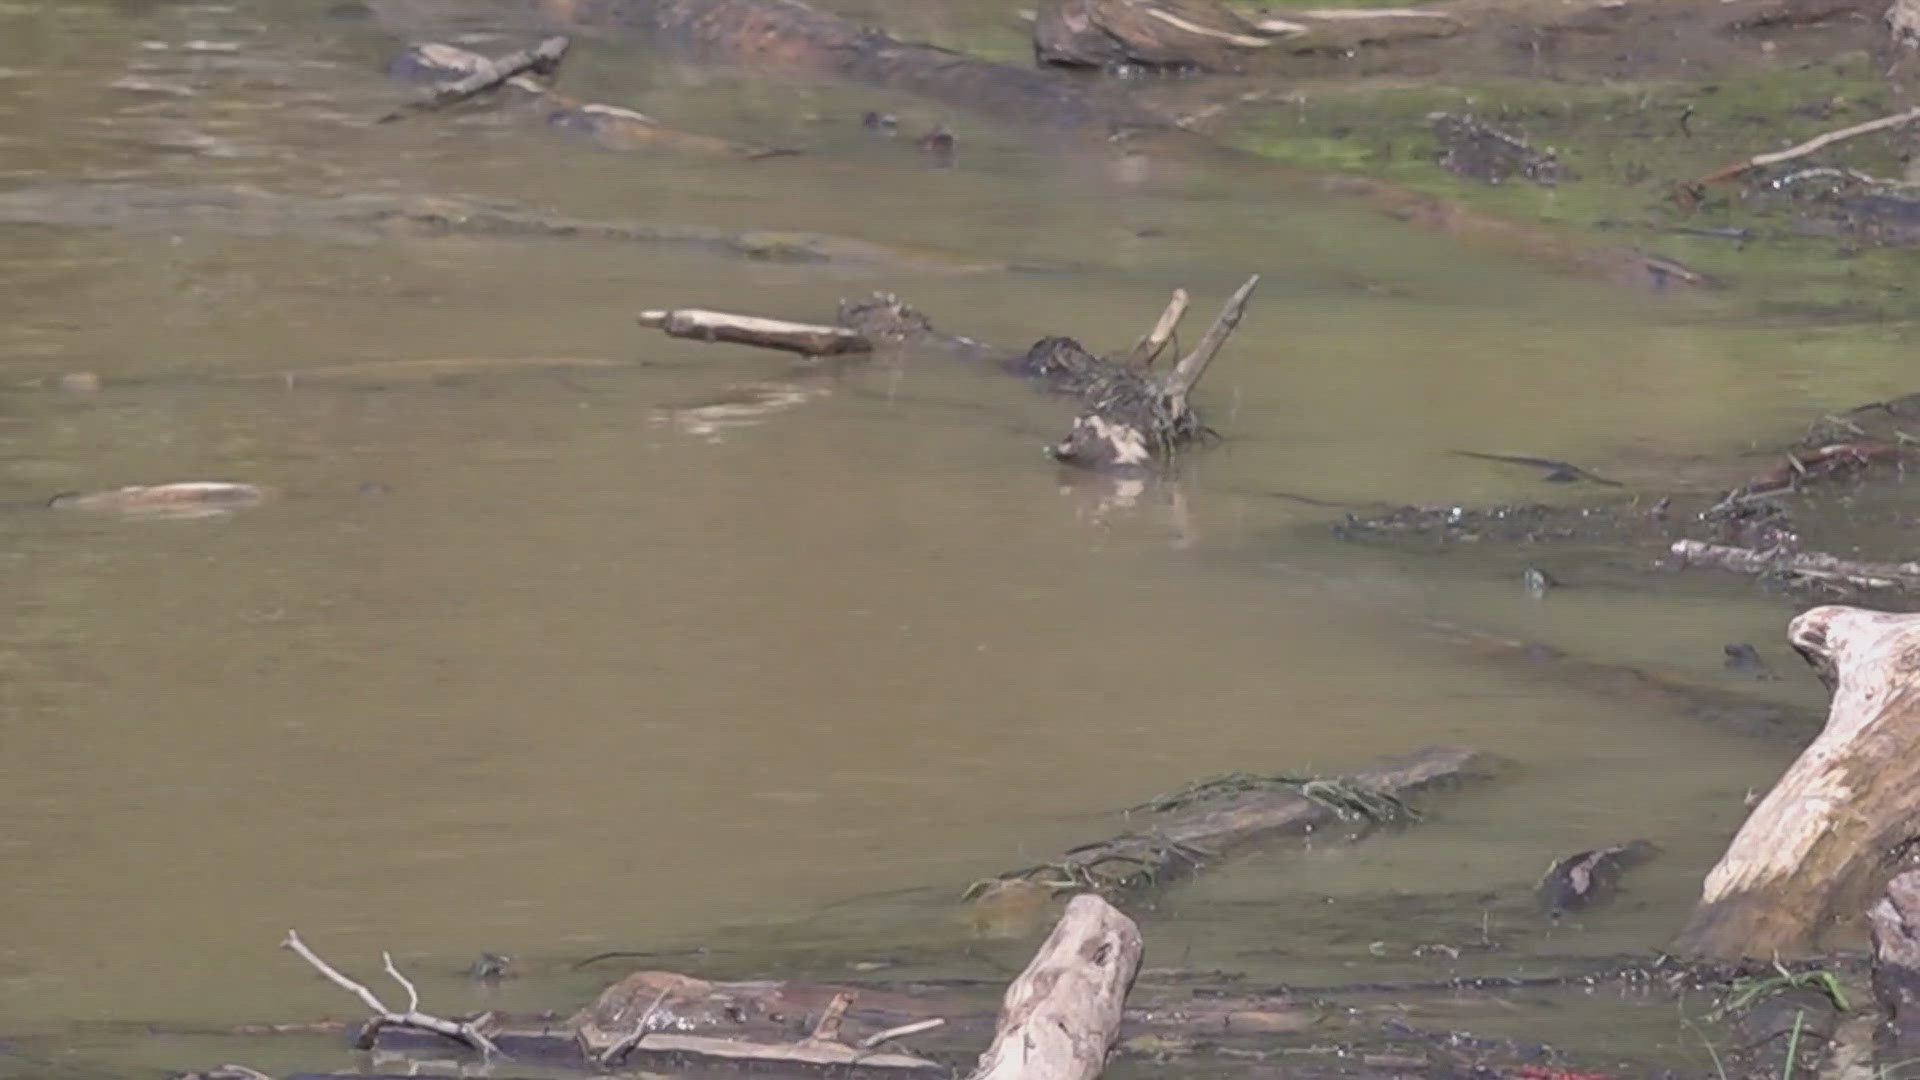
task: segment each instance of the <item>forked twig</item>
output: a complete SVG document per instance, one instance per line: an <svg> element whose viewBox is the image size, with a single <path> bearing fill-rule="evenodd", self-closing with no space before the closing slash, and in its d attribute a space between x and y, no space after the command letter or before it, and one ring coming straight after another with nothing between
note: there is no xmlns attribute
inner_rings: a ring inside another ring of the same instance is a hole
<svg viewBox="0 0 1920 1080"><path fill-rule="evenodd" d="M391 1010L366 986L343 974L311 950L300 938L297 932L290 929L282 945L298 955L331 982L359 998L376 1015L362 1033L362 1043L368 1042L381 1027L391 1026L411 1028L428 1032L459 1042L491 1058L506 1056L480 1028L476 1020L451 1020L418 1011L419 996L414 985L398 972L389 953L383 953L386 971L409 992L409 1005L405 1011Z"/></svg>

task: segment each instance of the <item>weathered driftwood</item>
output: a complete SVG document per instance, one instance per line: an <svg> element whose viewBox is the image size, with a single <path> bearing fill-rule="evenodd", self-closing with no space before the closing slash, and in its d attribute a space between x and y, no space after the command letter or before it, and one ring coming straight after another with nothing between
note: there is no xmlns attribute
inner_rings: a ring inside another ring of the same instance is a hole
<svg viewBox="0 0 1920 1080"><path fill-rule="evenodd" d="M1189 395L1240 322L1260 276L1253 275L1229 298L1218 317L1194 348L1163 376L1151 376L1141 367L1115 362L1082 392L1088 406L1075 420L1067 436L1048 450L1056 461L1103 471L1139 470L1167 460L1183 445L1196 439L1203 429L1190 405ZM1164 314L1148 337L1161 334L1168 315ZM1167 310L1176 315L1185 307L1176 300Z"/></svg>
<svg viewBox="0 0 1920 1080"><path fill-rule="evenodd" d="M660 330L670 336L705 341L721 341L811 355L826 355L872 351L873 345L863 334L852 328L801 323L697 309L645 310L636 317L641 326Z"/></svg>
<svg viewBox="0 0 1920 1080"><path fill-rule="evenodd" d="M1920 562L1889 563L1844 559L1826 553L1755 549L1683 539L1671 544L1671 553L1685 566L1709 566L1736 573L1774 575L1796 581L1817 582L1862 589L1920 590Z"/></svg>
<svg viewBox="0 0 1920 1080"><path fill-rule="evenodd" d="M1194 160L1312 192L1351 200L1393 219L1554 266L1571 273L1654 289L1711 284L1705 277L1672 261L1556 229L1491 216L1459 203L1377 179L1315 172L1229 147L1153 112L1111 85L1089 85L1056 73L984 61L945 48L896 39L864 22L828 13L796 0L541 0L540 6L551 16L580 23L611 22L654 29L660 38L706 56L751 67L757 73L826 77L900 90L999 119L1076 131L1104 145L1120 138L1132 150L1175 159Z"/></svg>
<svg viewBox="0 0 1920 1080"><path fill-rule="evenodd" d="M1032 883L1052 891L1117 892L1140 888L1200 868L1250 844L1281 836L1302 834L1345 823L1363 827L1408 820L1415 816L1405 800L1436 787L1491 777L1498 769L1498 759L1475 751L1452 747L1433 747L1348 776L1334 778L1234 776L1209 781L1136 809L1129 818L1137 828L1111 839L1074 848L1052 862L1011 871L973 887L972 896L990 895L1004 883Z"/></svg>
<svg viewBox="0 0 1920 1080"><path fill-rule="evenodd" d="M1180 292L1126 360L1098 357L1068 337L1045 338L1017 357L999 356L999 367L1051 389L1079 397L1085 405L1066 437L1047 448L1056 461L1107 472L1139 472L1162 464L1204 431L1190 402L1191 392L1238 325L1259 278L1255 274L1234 293L1192 351L1164 374L1156 375L1130 355L1154 356L1171 336L1186 304ZM748 316L701 311L643 312L639 322L679 337L729 341L791 351L846 351L882 345L943 348L968 357L993 357L993 351L975 341L937 334L925 316L888 294L841 304L836 326L785 323Z"/></svg>
<svg viewBox="0 0 1920 1080"><path fill-rule="evenodd" d="M1117 68L1132 66L1160 69L1219 71L1242 71L1248 53L1270 47L1274 42L1253 23L1212 0L1050 0L1038 8L1033 34L1035 58L1040 64L1072 67Z"/></svg>
<svg viewBox="0 0 1920 1080"><path fill-rule="evenodd" d="M1759 154L1698 177L1689 185L1695 188L1741 175L1754 169L1782 163L1810 155L1838 142L1920 121L1920 105L1908 110L1826 132L1787 149Z"/></svg>
<svg viewBox="0 0 1920 1080"><path fill-rule="evenodd" d="M1701 899L1675 943L1679 953L1719 958L1762 957L1808 951L1831 926L1855 923L1868 901L1884 887L1889 857L1905 850L1920 829L1920 616L1826 605L1804 613L1790 623L1789 639L1834 690L1827 726L1755 808L1705 882Z"/></svg>
<svg viewBox="0 0 1920 1080"><path fill-rule="evenodd" d="M1098 896L1080 895L1069 902L1064 915L1023 972L1008 988L992 1043L972 1075L972 1080L1092 1080L1099 1076L1120 1029L1124 1004L1139 968L1143 945L1134 922Z"/></svg>
<svg viewBox="0 0 1920 1080"><path fill-rule="evenodd" d="M141 517L190 518L215 516L260 503L268 495L265 489L251 484L221 481L194 481L145 486L131 486L89 493L64 493L53 496L46 504L51 508L106 512Z"/></svg>
<svg viewBox="0 0 1920 1080"><path fill-rule="evenodd" d="M379 118L378 123L392 122L413 113L441 108L499 88L513 79L530 73L549 74L557 69L570 47L570 40L564 37L550 37L529 48L496 59L480 58L471 72L452 81L436 85L412 101Z"/></svg>
<svg viewBox="0 0 1920 1080"><path fill-rule="evenodd" d="M407 992L409 1000L405 1010L392 1010L367 987L340 972L311 950L292 929L281 944L298 955L327 979L359 998L375 1015L360 1031L356 1044L362 1049L372 1049L381 1029L395 1027L424 1031L462 1044L490 1058L500 1056L500 1049L488 1035L486 1017L473 1020L452 1020L419 1011L419 991L397 969L389 953L383 953L384 970Z"/></svg>
<svg viewBox="0 0 1920 1080"><path fill-rule="evenodd" d="M1873 948L1873 990L1886 1018L1880 1031L1890 1057L1909 1061L1920 1055L1920 871L1909 870L1892 877L1885 894L1867 913Z"/></svg>

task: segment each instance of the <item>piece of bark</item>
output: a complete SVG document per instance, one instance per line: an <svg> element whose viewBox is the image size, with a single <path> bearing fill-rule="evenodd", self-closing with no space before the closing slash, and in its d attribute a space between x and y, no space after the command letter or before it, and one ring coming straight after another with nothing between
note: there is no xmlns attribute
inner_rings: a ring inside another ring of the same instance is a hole
<svg viewBox="0 0 1920 1080"><path fill-rule="evenodd" d="M1820 606L1802 614L1790 623L1789 639L1834 691L1826 727L1752 812L1704 883L1702 897L1674 945L1678 953L1724 959L1808 952L1831 927L1855 924L1868 901L1884 887L1890 854L1902 851L1920 831L1920 615L1877 612L1842 606Z"/></svg>
<svg viewBox="0 0 1920 1080"><path fill-rule="evenodd" d="M1909 870L1895 876L1888 884L1886 893L1867 913L1873 948L1872 987L1886 1019L1880 1033L1893 1060L1911 1060L1920 1055L1920 871Z"/></svg>
<svg viewBox="0 0 1920 1080"><path fill-rule="evenodd" d="M640 325L662 331L670 336L705 341L722 341L816 356L872 351L873 344L858 331L844 327L800 323L697 309L643 311L636 317Z"/></svg>
<svg viewBox="0 0 1920 1080"><path fill-rule="evenodd" d="M1635 840L1627 843L1581 852L1556 861L1545 874L1536 891L1546 912L1553 916L1586 909L1611 899L1624 872L1658 855L1659 848L1646 840Z"/></svg>
<svg viewBox="0 0 1920 1080"><path fill-rule="evenodd" d="M1073 848L1052 862L1008 872L975 887L975 895L989 891L994 881L1031 880L1058 891L1082 890L1118 892L1141 888L1196 869L1255 842L1304 833L1371 815L1376 819L1404 813L1403 800L1424 790L1492 776L1500 765L1492 756L1463 748L1435 747L1345 777L1322 780L1231 778L1129 814L1135 829L1114 838Z"/></svg>
<svg viewBox="0 0 1920 1080"><path fill-rule="evenodd" d="M1099 1075L1119 1032L1126 997L1139 968L1143 944L1134 922L1097 896L1080 895L1069 902L1063 916L1022 974L1008 988L992 1045L982 1056L970 1080L1093 1080Z"/></svg>

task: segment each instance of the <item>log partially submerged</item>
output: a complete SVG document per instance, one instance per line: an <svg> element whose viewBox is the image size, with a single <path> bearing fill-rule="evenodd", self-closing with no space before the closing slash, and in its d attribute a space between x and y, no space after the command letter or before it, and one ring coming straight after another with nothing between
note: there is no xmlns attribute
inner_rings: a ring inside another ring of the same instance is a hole
<svg viewBox="0 0 1920 1080"><path fill-rule="evenodd" d="M1235 292L1193 350L1163 374L1156 375L1148 367L1171 337L1187 305L1184 290L1178 291L1151 330L1120 360L1096 356L1071 338L1046 337L1019 356L1000 358L1000 367L1054 390L1079 396L1084 406L1066 437L1047 447L1049 455L1063 463L1099 471L1129 473L1149 470L1168 462L1179 449L1206 433L1191 403L1192 391L1241 321L1259 276L1253 275ZM696 309L643 311L638 322L677 337L724 341L816 355L866 350L878 345L905 347L937 345L968 356L992 355L976 341L936 334L925 315L884 294L841 305L837 326L798 323Z"/></svg>
<svg viewBox="0 0 1920 1080"><path fill-rule="evenodd" d="M1760 957L1809 951L1830 928L1855 925L1864 906L1886 885L1890 858L1907 851L1920 831L1920 614L1897 614L1826 605L1802 614L1791 622L1788 637L1834 691L1827 725L1750 815L1704 884L1703 894L1675 945L1681 953L1718 958Z"/></svg>
<svg viewBox="0 0 1920 1080"><path fill-rule="evenodd" d="M1124 1003L1139 968L1143 946L1135 923L1096 895L1080 895L1070 901L1062 918L1024 971L1008 988L993 1040L970 1080L1096 1080L1120 1030Z"/></svg>
<svg viewBox="0 0 1920 1080"><path fill-rule="evenodd" d="M1434 747L1345 777L1329 778L1236 775L1206 782L1139 808L1130 817L1137 827L1114 838L1070 849L1055 861L1007 872L973 887L970 896L994 895L1009 883L1034 884L1055 892L1088 890L1113 894L1141 888L1193 871L1249 845L1282 836L1304 834L1343 824L1364 828L1410 820L1416 815L1407 800L1435 788L1491 777L1501 765L1493 756L1458 747Z"/></svg>

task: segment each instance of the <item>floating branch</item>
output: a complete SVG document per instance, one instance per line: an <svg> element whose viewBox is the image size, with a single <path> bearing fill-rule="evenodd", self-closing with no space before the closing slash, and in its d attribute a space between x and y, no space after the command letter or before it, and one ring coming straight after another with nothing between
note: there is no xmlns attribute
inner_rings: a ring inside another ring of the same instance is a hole
<svg viewBox="0 0 1920 1080"><path fill-rule="evenodd" d="M426 1031L463 1044L489 1058L505 1056L480 1027L486 1016L475 1020L451 1020L418 1011L419 996L415 986L399 972L388 953L383 952L384 970L410 995L405 1011L392 1010L367 987L343 974L313 952L300 938L297 932L290 929L282 945L297 954L330 981L358 997L376 1016L362 1029L358 1042L358 1049L371 1049L382 1028L392 1026Z"/></svg>

